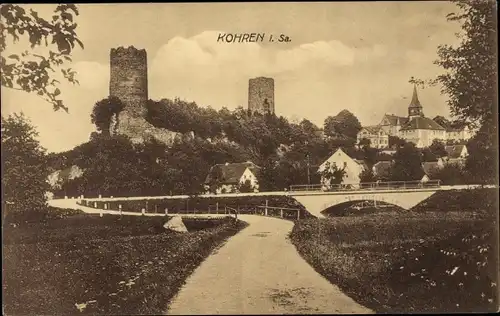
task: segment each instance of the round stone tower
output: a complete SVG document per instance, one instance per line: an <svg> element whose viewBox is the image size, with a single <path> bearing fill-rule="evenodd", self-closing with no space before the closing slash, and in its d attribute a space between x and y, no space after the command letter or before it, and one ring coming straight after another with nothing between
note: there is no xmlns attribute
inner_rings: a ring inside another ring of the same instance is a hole
<svg viewBox="0 0 500 316"><path fill-rule="evenodd" d="M268 113L275 114L274 91L274 78L258 77L249 80L248 108L251 113L258 112L262 114L266 114Z"/></svg>
<svg viewBox="0 0 500 316"><path fill-rule="evenodd" d="M119 115L117 125L116 132L127 135L131 133L130 129L135 130L145 118L146 112L146 104L148 97L147 52L143 49L137 49L132 46L127 48L121 47L111 49L110 54L110 78L109 95L119 98L123 102L125 106L123 110Z"/></svg>

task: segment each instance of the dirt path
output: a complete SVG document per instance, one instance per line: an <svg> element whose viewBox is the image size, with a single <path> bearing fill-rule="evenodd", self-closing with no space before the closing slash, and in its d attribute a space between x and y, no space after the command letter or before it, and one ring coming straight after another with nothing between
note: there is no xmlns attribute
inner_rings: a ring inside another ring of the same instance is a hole
<svg viewBox="0 0 500 316"><path fill-rule="evenodd" d="M321 276L300 257L295 248L287 238L293 226L292 222L279 219L249 215L243 215L239 217L251 225L231 238L224 246L202 263L188 279L185 285L173 300L169 307L168 314L247 314L330 313L373 313L370 310L358 304Z"/></svg>
<svg viewBox="0 0 500 316"><path fill-rule="evenodd" d="M228 240L226 244L204 261L187 280L185 284L169 306L168 314L300 314L323 313L333 314L340 313L373 313L372 311L358 304L321 276L307 263L301 257L288 239L288 235L294 226L292 222L274 218L251 215L240 215L239 218L249 223L249 226ZM75 200L53 200L48 203L54 207L80 209L89 213L100 213L100 210L77 205ZM107 210L102 213L117 214L120 212ZM137 212L129 215L139 215Z"/></svg>

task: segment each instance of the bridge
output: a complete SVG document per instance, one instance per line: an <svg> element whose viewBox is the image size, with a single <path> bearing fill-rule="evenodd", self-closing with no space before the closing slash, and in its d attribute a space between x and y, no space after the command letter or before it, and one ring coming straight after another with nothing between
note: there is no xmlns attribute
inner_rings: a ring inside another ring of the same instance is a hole
<svg viewBox="0 0 500 316"><path fill-rule="evenodd" d="M395 205L405 209L409 209L436 193L437 191L450 190L470 189L480 187L497 187L493 185L489 186L475 185L442 186L439 180L425 182L415 181L374 182L351 185L340 184L338 185L331 185L327 187L318 184L312 185L291 185L290 190L275 192L239 193L216 194L207 194L199 195L200 198L224 198L250 196L290 196L303 205L308 212L317 217L324 218L323 211L333 206L348 202L361 201L376 201ZM133 197L113 197L85 198L86 201L99 201L134 200L177 199L187 199L191 196L185 195L169 196ZM77 199L83 199L82 196Z"/></svg>

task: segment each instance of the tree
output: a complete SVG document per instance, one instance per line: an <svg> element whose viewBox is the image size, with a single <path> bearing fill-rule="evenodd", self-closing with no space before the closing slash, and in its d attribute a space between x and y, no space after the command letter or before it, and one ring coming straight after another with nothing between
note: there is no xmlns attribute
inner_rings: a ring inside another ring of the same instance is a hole
<svg viewBox="0 0 500 316"><path fill-rule="evenodd" d="M337 167L336 165L332 165L328 162L327 161L324 168L321 172L322 183L328 187L333 184L335 185L337 184L341 184L346 173L345 171L345 167L341 168Z"/></svg>
<svg viewBox="0 0 500 316"><path fill-rule="evenodd" d="M5 4L0 7L0 29L1 33L0 44L0 51L5 52L7 48L7 39L11 39L15 43L23 37L28 39L32 49L42 45L50 48L46 55L31 53L27 51L22 52L20 56L16 54L11 54L6 58L2 55L0 64L1 82L2 87L25 91L30 93L34 93L53 105L54 110L63 109L69 111L58 96L62 93L58 87L59 82L55 76L55 69L59 69L64 79L73 84L79 83L75 78L75 71L70 68L61 67L71 60L71 53L77 43L83 50L83 43L79 40L75 31L77 24L73 18L79 14L77 7L73 4L58 4L50 21L39 16L37 12L31 9L27 12L21 5Z"/></svg>
<svg viewBox="0 0 500 316"><path fill-rule="evenodd" d="M459 165L453 164L447 164L442 168L438 169L434 169L430 171L430 179L437 179L441 180L441 185L461 185L467 183L467 177L465 172Z"/></svg>
<svg viewBox="0 0 500 316"><path fill-rule="evenodd" d="M216 165L210 173L210 180L208 184L209 188L209 192L216 194L218 189L221 187L222 182L223 178L223 174L221 169L220 166Z"/></svg>
<svg viewBox="0 0 500 316"><path fill-rule="evenodd" d="M120 112L124 109L124 105L118 97L111 97L106 98L95 103L93 110L91 114L91 123L95 124L98 131L105 135L111 135L111 131L110 129L113 118L117 124L118 122L118 116Z"/></svg>
<svg viewBox="0 0 500 316"><path fill-rule="evenodd" d="M352 138L356 139L358 133L361 129L361 125L357 117L347 110L343 110L333 117L330 116L325 119L324 126L324 132L326 136L333 137L340 137Z"/></svg>
<svg viewBox="0 0 500 316"><path fill-rule="evenodd" d="M429 149L435 156L439 157L443 157L447 156L447 151L446 151L444 142L438 139L434 139L432 143L429 147Z"/></svg>
<svg viewBox="0 0 500 316"><path fill-rule="evenodd" d="M441 84L442 92L449 97L448 104L453 115L458 121L473 127L480 126L479 130L471 142L466 168L469 174L474 175L479 181L498 183L498 127L497 119L498 115L497 74L497 36L496 19L497 13L495 1L479 0L455 0L459 13L450 13L447 20L461 23L462 33L458 35L461 42L457 47L446 45L440 46L438 50L439 59L435 63L443 68L445 72L429 83L434 84Z"/></svg>
<svg viewBox="0 0 500 316"><path fill-rule="evenodd" d="M247 193L254 192L254 188L252 185L250 180L246 180L245 182L239 184L238 187L238 192L243 193Z"/></svg>
<svg viewBox="0 0 500 316"><path fill-rule="evenodd" d="M388 140L390 149L391 148L395 147L397 148L403 146L406 142L407 141L403 139L398 137L399 136L389 136L389 140Z"/></svg>
<svg viewBox="0 0 500 316"><path fill-rule="evenodd" d="M414 144L410 142L405 144L401 147L399 147L393 157L394 163L391 169L390 173L390 177L391 181L412 181L419 180L423 177L424 173L422 166L422 161L421 152L416 148Z"/></svg>
<svg viewBox="0 0 500 316"><path fill-rule="evenodd" d="M360 182L363 183L367 183L374 182L377 180L372 170L372 168L365 168L360 174Z"/></svg>
<svg viewBox="0 0 500 316"><path fill-rule="evenodd" d="M359 147L364 147L369 146L367 147L371 146L371 140L367 138L361 138L358 144Z"/></svg>
<svg viewBox="0 0 500 316"><path fill-rule="evenodd" d="M38 134L27 118L22 114L13 114L6 118L2 116L1 120L2 168L2 185L3 199L2 211L4 220L10 214L15 221L22 218L27 219L34 218L43 213L46 207L46 199L45 195L50 187L46 181L49 172L45 165L46 161L45 150L40 145L36 138Z"/></svg>

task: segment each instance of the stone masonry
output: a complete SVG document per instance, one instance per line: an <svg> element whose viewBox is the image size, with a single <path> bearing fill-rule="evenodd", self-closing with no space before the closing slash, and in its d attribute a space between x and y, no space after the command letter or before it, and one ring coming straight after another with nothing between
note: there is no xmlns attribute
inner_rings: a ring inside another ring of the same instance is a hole
<svg viewBox="0 0 500 316"><path fill-rule="evenodd" d="M252 114L256 112L263 114L270 113L275 114L274 82L274 78L258 77L258 78L249 79L248 108Z"/></svg>
<svg viewBox="0 0 500 316"><path fill-rule="evenodd" d="M146 121L146 103L148 100L148 85L147 54L145 49L137 49L132 46L127 48L121 47L111 49L110 56L110 76L109 95L119 98L125 105L124 109L119 113L116 123L116 127L112 129L112 132L130 137L133 142L142 142L148 138L152 137L167 144L171 144L177 136L178 133L172 132L165 129L156 128Z"/></svg>

